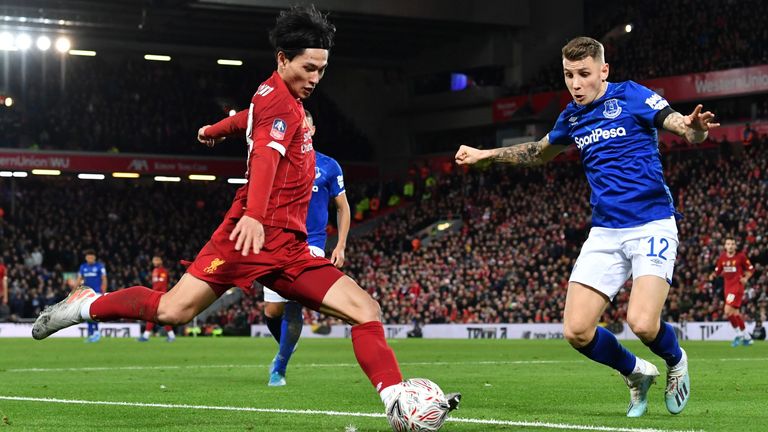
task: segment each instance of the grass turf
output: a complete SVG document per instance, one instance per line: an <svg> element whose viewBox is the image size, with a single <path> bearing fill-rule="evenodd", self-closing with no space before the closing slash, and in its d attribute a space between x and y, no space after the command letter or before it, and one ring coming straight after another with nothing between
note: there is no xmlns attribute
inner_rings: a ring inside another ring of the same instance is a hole
<svg viewBox="0 0 768 432"><path fill-rule="evenodd" d="M105 339L93 345L78 339L0 339L0 431L48 431L137 430L168 431L389 431L386 418L316 413L242 411L199 407L234 407L383 414L382 403L356 363L349 340L302 340L289 368L286 388L267 388L268 367L277 345L270 339L234 338L179 338L173 345L157 337L147 344L127 339ZM651 390L649 413L637 420L624 417L629 393L616 372L588 361L562 341L478 340L390 340L406 377L428 377L447 391L461 391L465 399L453 418L503 420L511 424L478 424L448 421L442 431L539 431L574 430L583 426L605 427L609 430L654 430L768 431L768 343L757 341L753 347L731 348L728 342L686 342L692 376L692 400L679 417L668 414L663 403L664 376ZM72 403L73 400L175 405L183 406L149 407ZM662 362L640 344L631 342L626 345L664 370ZM1 397L53 398L67 402L9 400ZM537 426L533 422L552 423Z"/></svg>

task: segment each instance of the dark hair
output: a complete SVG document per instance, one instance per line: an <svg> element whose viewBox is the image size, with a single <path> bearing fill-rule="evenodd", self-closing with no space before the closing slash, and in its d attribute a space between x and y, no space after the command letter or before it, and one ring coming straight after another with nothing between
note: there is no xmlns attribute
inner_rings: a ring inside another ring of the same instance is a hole
<svg viewBox="0 0 768 432"><path fill-rule="evenodd" d="M96 253L94 249L87 249L84 251L84 255L96 255Z"/></svg>
<svg viewBox="0 0 768 432"><path fill-rule="evenodd" d="M275 27L269 32L269 39L276 53L283 50L287 59L291 60L296 56L302 54L306 48L317 48L329 50L333 47L336 27L327 20L327 14L323 14L316 9L314 5L308 6L294 6L287 10L282 10L276 20Z"/></svg>
<svg viewBox="0 0 768 432"><path fill-rule="evenodd" d="M582 36L573 39L566 44L562 49L562 56L566 59L572 61L578 61L591 56L595 61L601 62L605 62L603 45L598 41L589 37Z"/></svg>

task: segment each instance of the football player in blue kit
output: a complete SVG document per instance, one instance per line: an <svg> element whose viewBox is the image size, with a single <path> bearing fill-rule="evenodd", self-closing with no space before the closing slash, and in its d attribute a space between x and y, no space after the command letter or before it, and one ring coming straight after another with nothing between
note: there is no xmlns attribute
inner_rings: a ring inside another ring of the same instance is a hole
<svg viewBox="0 0 768 432"><path fill-rule="evenodd" d="M85 263L81 264L78 273L78 280L76 286L86 286L94 290L97 294L107 294L107 273L104 263L96 261L96 252L90 249L85 251ZM98 342L101 338L97 322L88 322L88 337L85 342Z"/></svg>
<svg viewBox="0 0 768 432"><path fill-rule="evenodd" d="M484 159L520 165L531 165L548 162L573 142L577 146L591 190L592 228L571 273L564 312L564 336L573 347L589 358L620 371L630 391L629 417L640 417L647 411L647 394L659 373L656 366L625 349L610 331L597 325L603 312L631 275L633 279L626 319L631 329L652 352L662 358L667 365L666 406L670 413L678 414L686 407L691 391L686 352L680 347L673 327L661 320L661 313L670 288L678 243L676 220L680 216L675 210L672 196L665 183L658 147L657 129L667 130L694 144L703 141L711 128L719 126L711 112L703 112L700 104L686 117L673 110L662 96L632 81L608 83L609 65L605 62L603 45L591 38L578 36L563 47L562 58L565 83L573 99L560 115L551 131L542 140L485 151L462 145L454 157L458 164L472 164Z"/></svg>

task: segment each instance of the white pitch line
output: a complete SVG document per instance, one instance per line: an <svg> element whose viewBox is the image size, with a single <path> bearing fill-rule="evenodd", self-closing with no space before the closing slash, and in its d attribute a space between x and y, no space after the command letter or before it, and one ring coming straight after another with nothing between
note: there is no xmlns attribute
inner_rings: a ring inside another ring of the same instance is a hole
<svg viewBox="0 0 768 432"><path fill-rule="evenodd" d="M25 368L7 369L6 372L75 372L82 371L86 372L95 371L129 370L154 370L177 369L198 369L221 368L269 368L268 364L256 364L252 365L244 364L228 364L223 365L183 365L155 366L131 366L64 368ZM402 366L437 366L460 365L514 365L518 364L522 365L545 364L578 363L584 362L584 360L571 360L567 361L553 360L532 360L530 361L523 360L519 361L478 361L456 362L406 362L398 363ZM326 363L292 363L290 368L327 368L350 367L359 367L359 363L334 363L330 364Z"/></svg>
<svg viewBox="0 0 768 432"><path fill-rule="evenodd" d="M251 412L285 414L315 415L349 417L380 418L387 417L382 413L373 413L315 410L303 410L272 408L265 408L174 404L144 403L117 401L98 401L12 396L0 396L0 400L68 404L118 406L152 408L182 409ZM691 432L686 431L645 428L631 428L585 425L540 422L510 421L503 420L450 417L446 421L460 423L523 427L533 427L568 430L578 430L612 432Z"/></svg>

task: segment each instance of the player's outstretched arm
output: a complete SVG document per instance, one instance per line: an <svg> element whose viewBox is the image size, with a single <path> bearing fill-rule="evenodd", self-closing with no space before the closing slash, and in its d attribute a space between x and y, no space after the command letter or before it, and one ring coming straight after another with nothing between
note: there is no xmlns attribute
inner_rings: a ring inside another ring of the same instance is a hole
<svg viewBox="0 0 768 432"><path fill-rule="evenodd" d="M703 106L699 103L690 115L684 116L678 112L674 112L667 116L663 123L663 128L668 131L684 138L690 143L698 143L703 141L707 136L710 129L720 126L720 124L713 121L715 116L711 111L702 112Z"/></svg>
<svg viewBox="0 0 768 432"><path fill-rule="evenodd" d="M341 268L344 264L345 260L345 251L351 220L351 210L345 193L342 193L333 199L337 209L337 215L338 237L337 244L332 252L331 261L337 268Z"/></svg>
<svg viewBox="0 0 768 432"><path fill-rule="evenodd" d="M486 150L477 149L472 147L462 145L455 156L456 163L460 165L473 164L481 160L488 159L498 162L509 163L515 165L523 165L527 166L545 163L551 160L566 148L566 146L558 145L554 145L549 142L549 136L547 135L538 141L524 143L512 146Z"/></svg>
<svg viewBox="0 0 768 432"><path fill-rule="evenodd" d="M246 133L249 110L242 110L236 114L223 119L213 125L206 125L199 128L197 138L199 142L209 147L213 147L224 140L228 136L236 135Z"/></svg>

